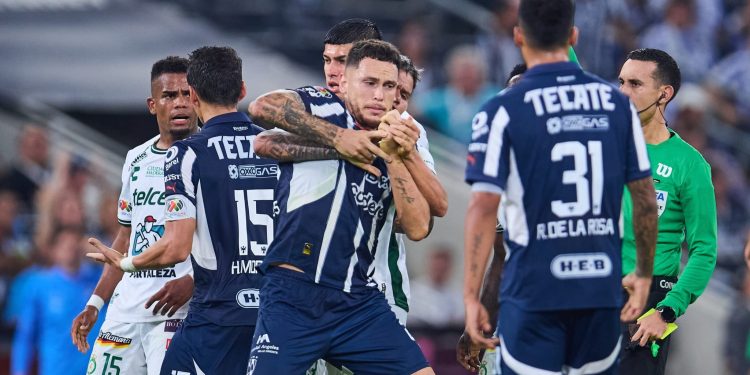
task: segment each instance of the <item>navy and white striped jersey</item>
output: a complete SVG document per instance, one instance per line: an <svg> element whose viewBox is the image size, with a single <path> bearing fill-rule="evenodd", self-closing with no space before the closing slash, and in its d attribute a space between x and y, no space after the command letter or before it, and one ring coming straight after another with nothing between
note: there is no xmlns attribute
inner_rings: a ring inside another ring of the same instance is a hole
<svg viewBox="0 0 750 375"><path fill-rule="evenodd" d="M273 237L274 188L277 182L278 164L273 160L261 158L254 154L253 143L256 135L263 130L252 124L246 114L235 112L214 117L203 126L202 131L174 144L168 151L165 162L166 220L194 218L197 222L191 255L194 272L195 290L189 309L189 316L223 326L254 325L257 317L260 276L258 268Z"/></svg>
<svg viewBox="0 0 750 375"><path fill-rule="evenodd" d="M381 158L373 163L381 171L382 177L378 178L343 160L329 160L280 164L280 178L276 193L280 210L275 238L261 267L264 272L273 264L289 263L303 270L307 278L312 282L350 292L362 287L375 285L370 280L374 265L373 261L379 234L384 224L386 212L392 201L392 196L385 163ZM355 123L346 111L344 103L327 89L307 86L296 90L310 113L343 128L356 128Z"/></svg>
<svg viewBox="0 0 750 375"><path fill-rule="evenodd" d="M621 231L619 221L625 183L650 176L650 168L639 118L629 100L610 84L581 70L576 63L541 64L528 70L518 84L488 101L473 119L466 176L474 191L488 191L502 194L505 219L505 243L510 256L506 262L501 291L501 301L512 303L531 311L621 306Z"/></svg>

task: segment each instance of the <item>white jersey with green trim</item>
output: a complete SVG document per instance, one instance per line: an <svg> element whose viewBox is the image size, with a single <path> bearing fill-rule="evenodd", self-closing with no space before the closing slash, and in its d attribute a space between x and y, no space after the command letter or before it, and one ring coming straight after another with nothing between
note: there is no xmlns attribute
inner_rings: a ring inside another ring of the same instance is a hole
<svg viewBox="0 0 750 375"><path fill-rule="evenodd" d="M164 166L166 151L155 148L159 135L128 151L122 171L122 188L118 202L118 220L121 225L132 227L127 256L135 256L145 251L163 236L164 232L165 197ZM174 266L156 270L145 270L124 274L122 279L118 284L110 301L106 319L114 321L131 323L160 321L170 319L182 319L187 315L188 303L181 307L171 318L160 314L154 315L151 310L145 308L145 304L151 296L163 287L165 283L192 273L191 261L187 260Z"/></svg>
<svg viewBox="0 0 750 375"><path fill-rule="evenodd" d="M392 204L388 211L385 224L378 236L378 246L375 254L373 279L377 284L378 288L383 292L392 310L402 325L406 324L410 298L410 287L406 264L405 241L406 235L394 232L395 204ZM425 163L431 171L435 173L434 159L429 150L429 144L424 127L418 122L414 120L420 131L420 135L417 141L417 150ZM401 118L406 118L409 114L404 112Z"/></svg>

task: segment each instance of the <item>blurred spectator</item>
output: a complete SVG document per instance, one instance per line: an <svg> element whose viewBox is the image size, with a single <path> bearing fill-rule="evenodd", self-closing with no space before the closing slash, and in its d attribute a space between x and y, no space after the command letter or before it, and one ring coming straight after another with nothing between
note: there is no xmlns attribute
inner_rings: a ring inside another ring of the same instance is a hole
<svg viewBox="0 0 750 375"><path fill-rule="evenodd" d="M665 9L664 21L649 28L641 35L639 47L645 47L661 49L672 55L679 65L684 82L700 82L714 61L716 56L715 45L716 30L700 26L697 21L696 4L694 0L669 0Z"/></svg>
<svg viewBox="0 0 750 375"><path fill-rule="evenodd" d="M705 83L707 90L711 93L710 97L715 112L720 119L728 124L748 130L750 129L750 69L747 68L750 61L750 34L745 38L745 48L734 53L725 58L712 68Z"/></svg>
<svg viewBox="0 0 750 375"><path fill-rule="evenodd" d="M743 252L748 232L748 211L743 191L730 191L726 174L718 163L712 166L712 181L714 186L717 206L717 228L718 232L717 243L717 266L733 274L745 268Z"/></svg>
<svg viewBox="0 0 750 375"><path fill-rule="evenodd" d="M93 235L91 236L99 239L106 244L111 244L121 227L117 219L117 215L118 193L110 190L105 190L101 195L99 202L97 219L91 227Z"/></svg>
<svg viewBox="0 0 750 375"><path fill-rule="evenodd" d="M725 360L727 374L734 375L746 375L750 374L750 272L745 272L744 279L741 286L738 298L733 298L734 304L726 322L723 353Z"/></svg>
<svg viewBox="0 0 750 375"><path fill-rule="evenodd" d="M432 90L418 97L416 104L418 111L425 123L429 124L444 134L466 144L470 141L472 119L483 103L498 92L497 87L489 85L486 79L487 68L476 46L464 45L454 48L450 53L446 65L448 80L448 86Z"/></svg>
<svg viewBox="0 0 750 375"><path fill-rule="evenodd" d="M722 26L720 36L719 45L721 56L723 56L745 48L746 39L750 34L750 0L744 5L728 16Z"/></svg>
<svg viewBox="0 0 750 375"><path fill-rule="evenodd" d="M633 24L627 21L638 18L637 8L626 7L625 0L577 0L576 5L576 25L579 29L579 39L575 47L581 64L588 71L610 80L615 80L619 71L619 67L624 60L624 55L635 47L635 32L638 24Z"/></svg>
<svg viewBox="0 0 750 375"><path fill-rule="evenodd" d="M489 69L488 74L488 79L496 85L500 86L504 85L507 75L516 64L524 63L519 49L515 44L513 38L513 29L518 23L518 10L519 0L497 0L493 10L494 17L492 26L493 32L489 34L481 34L477 41L477 46L481 51L485 58L486 63Z"/></svg>
<svg viewBox="0 0 750 375"><path fill-rule="evenodd" d="M17 319L17 325L13 343L11 366L11 374L16 375L29 374L34 353L38 353L40 374L82 374L86 372L89 354L80 354L70 341L69 325L78 312L78 308L86 303L97 282L101 268L85 260L84 240L80 229L68 227L58 230L55 234L51 251L52 267L45 270L38 270L29 276L25 283L22 293L24 303Z"/></svg>
<svg viewBox="0 0 750 375"><path fill-rule="evenodd" d="M398 47L402 53L410 58L415 66L419 69L424 69L420 76L420 83L416 87L412 95L416 95L424 92L435 85L437 80L436 75L438 71L437 67L430 60L430 40L427 36L428 32L424 24L418 20L410 19L403 26L397 40Z"/></svg>
<svg viewBox="0 0 750 375"><path fill-rule="evenodd" d="M13 191L0 189L0 311L3 311L8 289L11 279L29 264L28 252L24 250L28 245L20 238L14 232L14 224L20 208L20 203Z"/></svg>
<svg viewBox="0 0 750 375"><path fill-rule="evenodd" d="M6 185L17 194L22 204L22 210L31 211L34 206L34 198L36 193L40 186L46 182L50 175L50 170L48 160L49 154L48 135L46 130L36 125L27 125L23 130L20 137L17 159L10 168L6 175L2 177Z"/></svg>
<svg viewBox="0 0 750 375"><path fill-rule="evenodd" d="M458 327L463 325L464 310L462 294L460 290L454 286L449 284L453 269L453 250L445 246L438 246L430 255L426 277L413 280L411 287L412 300L409 312L408 324L415 326L428 326L434 328Z"/></svg>
<svg viewBox="0 0 750 375"><path fill-rule="evenodd" d="M37 206L37 218L34 239L35 246L39 251L40 261L45 263L51 237L60 227L85 227L85 215L83 201L83 193L88 177L88 172L84 160L77 157L72 158L68 155L62 155L57 158L52 178L39 192Z"/></svg>

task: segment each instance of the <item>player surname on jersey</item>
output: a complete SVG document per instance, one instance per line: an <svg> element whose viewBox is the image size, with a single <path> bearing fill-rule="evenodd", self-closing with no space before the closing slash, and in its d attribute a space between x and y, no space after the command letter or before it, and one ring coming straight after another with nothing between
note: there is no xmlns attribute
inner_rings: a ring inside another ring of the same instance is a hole
<svg viewBox="0 0 750 375"><path fill-rule="evenodd" d="M237 260L232 262L231 269L231 274L235 275L236 274L246 274L244 273L253 274L258 274L258 266L259 268L263 260L248 260L243 259Z"/></svg>
<svg viewBox="0 0 750 375"><path fill-rule="evenodd" d="M551 221L546 223L539 223L536 227L537 229L536 240L542 240L564 238L570 237L593 236L599 236L614 235L614 221L610 218L590 218L586 220L582 219L575 219Z"/></svg>

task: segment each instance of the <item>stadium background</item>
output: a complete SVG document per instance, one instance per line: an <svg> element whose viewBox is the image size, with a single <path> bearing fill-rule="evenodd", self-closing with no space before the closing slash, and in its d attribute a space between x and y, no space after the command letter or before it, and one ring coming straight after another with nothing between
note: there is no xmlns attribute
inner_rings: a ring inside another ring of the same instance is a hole
<svg viewBox="0 0 750 375"><path fill-rule="evenodd" d="M450 196L448 217L437 220L430 238L408 246L414 305L409 325L439 374L464 374L454 361L453 347L462 328L461 271L462 224L469 191L462 181L465 147L469 136L471 116L484 99L502 87L508 71L520 58L509 33L516 21L514 1L473 0L213 0L0 0L0 260L0 307L3 313L0 334L0 375L8 374L14 328L26 288L19 280L50 264L50 228L61 222L84 225L89 232L108 239L116 231L115 208L121 164L127 150L157 133L155 120L146 110L145 99L149 94L148 73L153 62L167 55L183 55L202 45L228 45L237 49L244 62L244 75L250 98L277 88L291 88L312 83L323 84L321 68L322 37L329 27L347 17L367 17L377 22L386 37L426 70L409 109L428 127L429 137L439 174ZM712 165L719 215L719 258L716 272L704 296L682 317L668 366L670 374L748 374L750 363L750 282L746 281L742 253L748 231L748 174L750 161L750 7L746 0L577 0L576 22L582 35L576 48L583 67L614 82L626 52L638 47L660 47L674 56L682 68L684 86L668 109L669 124L702 153ZM29 169L39 172L34 184L40 199L29 199L17 183Z"/></svg>

